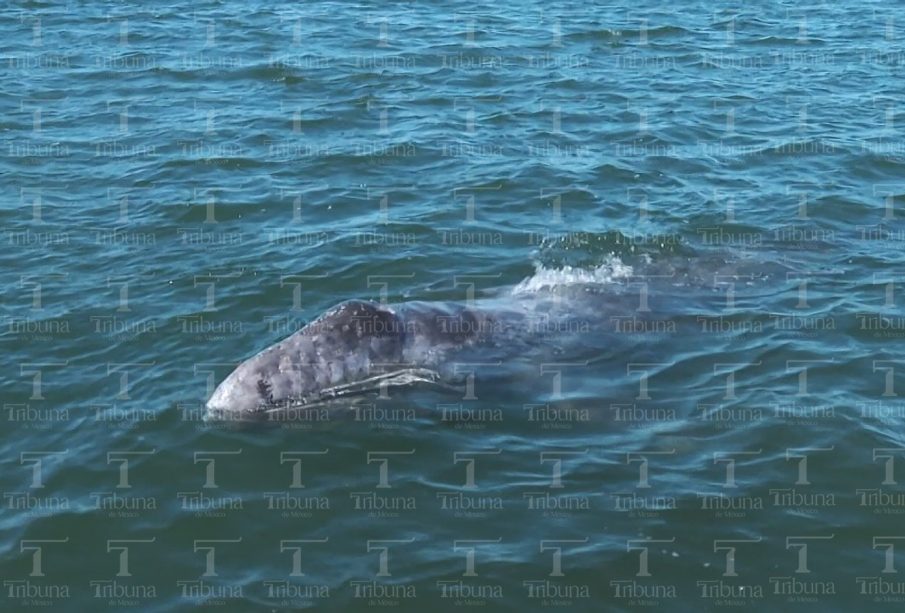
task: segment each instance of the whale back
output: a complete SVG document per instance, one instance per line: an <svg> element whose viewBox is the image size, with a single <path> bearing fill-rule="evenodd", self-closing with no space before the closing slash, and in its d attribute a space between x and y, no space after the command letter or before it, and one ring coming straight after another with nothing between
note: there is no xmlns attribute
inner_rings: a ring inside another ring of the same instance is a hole
<svg viewBox="0 0 905 613"><path fill-rule="evenodd" d="M777 263L731 259L716 255L704 258L677 257L658 262L637 261L631 266L612 260L589 272L582 269L542 269L507 292L461 303L413 301L391 306L366 301L349 301L336 306L295 333L241 363L216 389L206 405L208 418L252 418L331 399L374 391L384 386L426 381L456 385L479 371L484 379L508 381L537 379L538 369L565 361L576 368L619 355L623 371L627 355L641 355L642 361L658 350L655 342L638 345L635 329L651 330L650 339L672 332L678 326L698 326L695 315L725 300L723 292L751 287L752 292L766 280L786 277L788 267Z"/></svg>
<svg viewBox="0 0 905 613"><path fill-rule="evenodd" d="M406 333L400 317L390 309L374 303L359 301L349 301L334 307L295 333L244 361L217 387L207 404L208 416L248 418L281 407L288 407L318 401L331 390L355 383L398 368L402 362Z"/></svg>

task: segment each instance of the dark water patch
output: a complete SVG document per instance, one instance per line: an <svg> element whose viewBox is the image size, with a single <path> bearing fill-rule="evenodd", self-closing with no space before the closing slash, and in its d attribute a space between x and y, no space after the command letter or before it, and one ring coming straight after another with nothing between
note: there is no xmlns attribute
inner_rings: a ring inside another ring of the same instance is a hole
<svg viewBox="0 0 905 613"><path fill-rule="evenodd" d="M644 44L649 40L664 40L679 39L693 34L693 31L677 25L647 25L645 18L643 27L633 24L634 27L623 27L615 26L611 28L596 29L564 34L563 38L569 42L601 42L613 44L631 43Z"/></svg>

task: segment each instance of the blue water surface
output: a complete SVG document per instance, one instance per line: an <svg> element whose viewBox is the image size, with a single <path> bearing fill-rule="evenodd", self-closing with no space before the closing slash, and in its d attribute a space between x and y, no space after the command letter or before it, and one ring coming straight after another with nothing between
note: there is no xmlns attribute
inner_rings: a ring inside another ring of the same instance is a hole
<svg viewBox="0 0 905 613"><path fill-rule="evenodd" d="M371 610L898 610L905 598L902 463L902 305L905 23L895 2L520 3L444 2L67 2L10 0L0 11L0 267L1 419L0 609L43 610ZM524 282L539 292L549 279L574 290L583 279L597 297L637 295L610 336L589 339L583 354L547 353L529 379L480 378L466 394L431 389L399 390L292 423L236 428L202 421L204 400L237 362L290 334L340 300L478 300ZM670 272L676 262L693 265L710 283L695 284ZM635 276L613 276L613 266L631 266Z"/></svg>

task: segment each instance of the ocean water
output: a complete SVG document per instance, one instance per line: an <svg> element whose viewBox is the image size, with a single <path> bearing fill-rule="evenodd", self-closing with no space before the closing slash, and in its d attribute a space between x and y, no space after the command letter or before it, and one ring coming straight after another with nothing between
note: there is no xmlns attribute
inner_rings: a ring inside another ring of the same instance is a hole
<svg viewBox="0 0 905 613"><path fill-rule="evenodd" d="M900 610L905 597L902 367L905 164L903 19L894 5L878 2L521 3L181 2L9 1L0 12L0 228L1 420L0 606L2 610L395 610ZM599 304L604 332L568 326L547 354L514 356L530 373L508 378L502 360L465 364L469 389L393 389L294 422L238 427L202 421L204 400L237 362L290 334L334 304L347 299L477 301L546 293L566 306Z"/></svg>

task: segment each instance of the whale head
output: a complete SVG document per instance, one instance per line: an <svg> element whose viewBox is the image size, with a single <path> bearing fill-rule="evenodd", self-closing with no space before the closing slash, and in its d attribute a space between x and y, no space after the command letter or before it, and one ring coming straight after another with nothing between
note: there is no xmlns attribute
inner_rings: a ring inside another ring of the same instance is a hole
<svg viewBox="0 0 905 613"><path fill-rule="evenodd" d="M336 397L401 362L406 333L398 316L389 308L371 302L351 301L340 304L292 335L243 362L218 385L206 404L206 419L221 420L239 420L270 419L290 409Z"/></svg>

